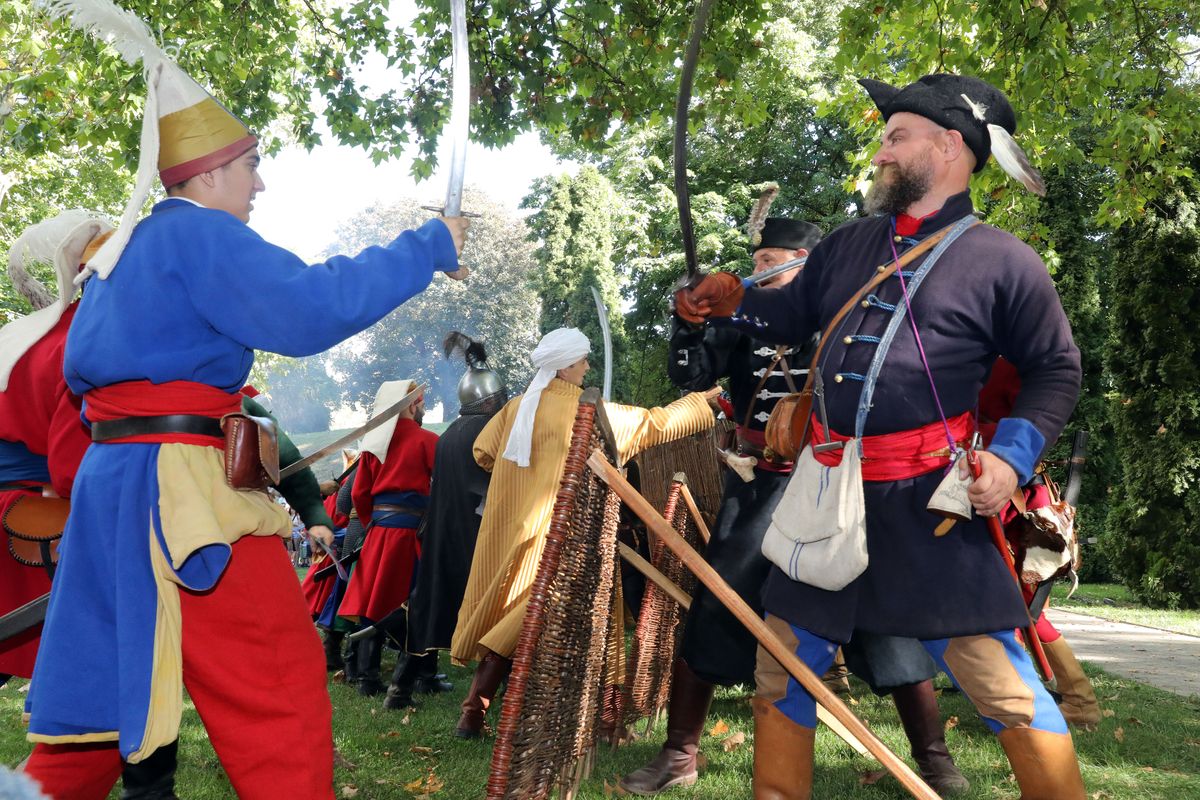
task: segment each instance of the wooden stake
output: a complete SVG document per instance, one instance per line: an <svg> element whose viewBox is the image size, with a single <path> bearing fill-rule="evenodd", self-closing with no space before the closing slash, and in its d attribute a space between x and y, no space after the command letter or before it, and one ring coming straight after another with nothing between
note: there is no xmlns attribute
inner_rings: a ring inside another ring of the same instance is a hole
<svg viewBox="0 0 1200 800"><path fill-rule="evenodd" d="M771 633L765 622L738 596L704 559L687 545L674 529L624 478L607 460L601 451L595 450L587 462L592 471L615 491L622 500L680 559L715 596L748 628L763 647L823 706L854 735L917 800L940 800L939 796L901 759L888 748L799 658Z"/></svg>
<svg viewBox="0 0 1200 800"><path fill-rule="evenodd" d="M711 535L698 506L686 482L682 482L681 489L681 495L684 501L701 537L706 545L710 542Z"/></svg>

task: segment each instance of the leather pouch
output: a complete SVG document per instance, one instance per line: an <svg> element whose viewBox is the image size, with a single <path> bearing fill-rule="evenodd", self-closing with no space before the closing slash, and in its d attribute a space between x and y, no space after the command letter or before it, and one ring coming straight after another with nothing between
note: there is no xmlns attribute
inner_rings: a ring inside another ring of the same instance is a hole
<svg viewBox="0 0 1200 800"><path fill-rule="evenodd" d="M8 546L11 556L25 566L52 569L58 560L58 547L70 509L70 501L62 498L49 498L31 494L20 497L5 513L3 519L3 527L8 536Z"/></svg>
<svg viewBox="0 0 1200 800"><path fill-rule="evenodd" d="M807 386L802 392L792 393L780 398L772 410L765 429L765 440L771 459L781 461L794 461L804 444L807 437L807 427L811 415L812 399L812 390Z"/></svg>
<svg viewBox="0 0 1200 800"><path fill-rule="evenodd" d="M276 426L272 419L239 413L230 413L221 418L221 426L225 436L224 469L227 483L233 489L247 491L260 491L279 482L279 451Z"/></svg>

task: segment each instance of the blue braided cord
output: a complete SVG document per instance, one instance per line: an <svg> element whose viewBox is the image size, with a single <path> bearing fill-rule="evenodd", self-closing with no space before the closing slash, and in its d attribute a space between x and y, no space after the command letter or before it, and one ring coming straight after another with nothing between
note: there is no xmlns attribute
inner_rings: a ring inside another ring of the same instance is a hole
<svg viewBox="0 0 1200 800"><path fill-rule="evenodd" d="M843 378L861 381L865 381L866 376L862 374L853 372L836 373Z"/></svg>
<svg viewBox="0 0 1200 800"><path fill-rule="evenodd" d="M880 300L876 295L872 293L867 296L866 300L869 305L882 309L889 312L893 312L896 308L896 304L890 304Z"/></svg>
<svg viewBox="0 0 1200 800"><path fill-rule="evenodd" d="M851 335L850 338L853 342L865 342L874 344L878 344L882 341L880 336L866 335L860 335Z"/></svg>

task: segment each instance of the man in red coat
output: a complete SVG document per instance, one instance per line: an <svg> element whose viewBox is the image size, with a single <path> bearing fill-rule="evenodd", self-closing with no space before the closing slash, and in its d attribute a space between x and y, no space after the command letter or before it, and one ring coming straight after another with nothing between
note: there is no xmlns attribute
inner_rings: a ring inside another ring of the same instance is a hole
<svg viewBox="0 0 1200 800"><path fill-rule="evenodd" d="M11 272L17 289L34 305L35 312L0 329L0 519L26 497L69 497L76 471L92 438L80 420L81 399L67 388L63 374L63 355L67 331L76 310L74 280L88 244L111 229L108 224L81 211L70 211L32 227L16 240L10 251ZM50 592L50 567L20 562L10 548L8 530L0 527L0 616ZM0 643L0 685L10 676L31 677L41 632L40 624ZM59 297L50 294L24 268L27 262L53 262L58 274Z"/></svg>
<svg viewBox="0 0 1200 800"><path fill-rule="evenodd" d="M371 431L364 439L352 496L358 518L368 524L368 531L338 615L368 623L377 623L407 602L420 552L416 533L428 503L437 436L421 427L425 408L423 395L415 400L393 420ZM385 631L381 630L360 641L357 659L359 693L370 696L384 693L385 687L380 678L380 665ZM384 382L377 393L372 414L378 414L405 396L415 385L410 380Z"/></svg>

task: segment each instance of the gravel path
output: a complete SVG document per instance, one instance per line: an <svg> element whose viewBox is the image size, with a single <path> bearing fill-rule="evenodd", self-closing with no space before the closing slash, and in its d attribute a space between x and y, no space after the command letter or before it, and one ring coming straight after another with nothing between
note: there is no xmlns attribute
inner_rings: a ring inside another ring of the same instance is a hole
<svg viewBox="0 0 1200 800"><path fill-rule="evenodd" d="M1185 696L1200 695L1200 637L1196 637L1133 624L1109 621L1086 615L1051 608L1047 613L1051 622L1064 634L1080 660L1089 662L1109 672Z"/></svg>

